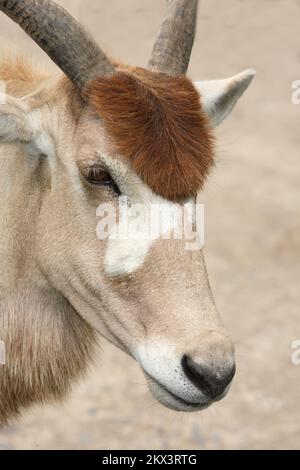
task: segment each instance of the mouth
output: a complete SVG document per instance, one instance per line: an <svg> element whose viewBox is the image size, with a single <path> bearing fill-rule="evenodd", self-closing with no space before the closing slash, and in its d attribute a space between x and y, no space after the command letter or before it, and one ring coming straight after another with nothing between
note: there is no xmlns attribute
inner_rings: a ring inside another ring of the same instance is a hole
<svg viewBox="0 0 300 470"><path fill-rule="evenodd" d="M212 402L208 400L196 403L187 401L176 395L169 390L160 383L147 374L148 386L150 391L155 399L159 402L166 407L175 411L179 411L190 412L203 410L210 406Z"/></svg>

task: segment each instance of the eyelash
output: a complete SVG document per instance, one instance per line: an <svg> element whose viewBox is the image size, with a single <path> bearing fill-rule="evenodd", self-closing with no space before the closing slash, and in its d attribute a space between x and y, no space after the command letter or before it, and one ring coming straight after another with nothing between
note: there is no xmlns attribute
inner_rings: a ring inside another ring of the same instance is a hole
<svg viewBox="0 0 300 470"><path fill-rule="evenodd" d="M122 195L118 186L107 171L102 168L96 167L91 167L88 172L86 176L87 181L91 184L97 186L104 186L112 190L119 196Z"/></svg>

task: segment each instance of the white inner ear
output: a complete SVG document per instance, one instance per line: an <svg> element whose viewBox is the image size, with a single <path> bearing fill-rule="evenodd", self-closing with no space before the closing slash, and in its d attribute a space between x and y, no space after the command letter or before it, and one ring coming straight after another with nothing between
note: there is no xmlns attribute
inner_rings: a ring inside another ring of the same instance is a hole
<svg viewBox="0 0 300 470"><path fill-rule="evenodd" d="M39 109L31 111L25 101L8 95L0 94L0 140L14 143L21 143L26 145L26 152L30 155L34 156L43 154L45 155L49 155L53 154L53 145L51 139L44 129L42 123L42 117Z"/></svg>
<svg viewBox="0 0 300 470"><path fill-rule="evenodd" d="M256 73L253 69L248 69L232 77L226 79L202 81L195 82L194 84L201 97L201 101L205 111L211 119L214 128L221 123L231 111L239 98L244 92L247 89Z"/></svg>
<svg viewBox="0 0 300 470"><path fill-rule="evenodd" d="M20 99L12 97L8 95L1 95L2 98L0 106L0 138L7 141L13 142L17 141L26 142L30 142L33 138L34 132L29 119L30 113L25 102Z"/></svg>

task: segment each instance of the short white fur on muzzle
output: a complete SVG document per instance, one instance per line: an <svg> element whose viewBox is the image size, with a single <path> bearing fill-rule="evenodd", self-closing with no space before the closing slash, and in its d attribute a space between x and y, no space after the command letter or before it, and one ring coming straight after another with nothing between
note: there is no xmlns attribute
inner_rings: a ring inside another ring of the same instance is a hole
<svg viewBox="0 0 300 470"><path fill-rule="evenodd" d="M151 339L145 340L135 352L135 357L143 369L148 380L148 385L153 397L167 407L179 411L194 411L208 407L212 402L217 401L225 396L230 387L231 378L218 397L211 397L192 382L186 374L182 366L182 356L169 341L159 337L152 337ZM216 354L218 358L215 365L216 369L224 369L224 364L228 364L231 369L234 365L233 351L230 344L224 336L224 347L221 355Z"/></svg>
<svg viewBox="0 0 300 470"><path fill-rule="evenodd" d="M179 398L185 401L195 405L206 402L204 394L195 387L187 378L184 374L180 362L180 358L176 352L176 349L168 342L158 338L152 338L151 341L147 341L140 347L136 353L136 358L148 375L159 383L163 387L170 391Z"/></svg>

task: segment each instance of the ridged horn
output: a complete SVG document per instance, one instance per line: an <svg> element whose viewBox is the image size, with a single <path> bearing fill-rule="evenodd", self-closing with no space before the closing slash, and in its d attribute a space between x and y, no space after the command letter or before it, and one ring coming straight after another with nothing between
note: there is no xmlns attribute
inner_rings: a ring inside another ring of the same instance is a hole
<svg viewBox="0 0 300 470"><path fill-rule="evenodd" d="M153 48L151 57L147 66L150 70L162 72L172 75L178 75L186 73L188 66L195 35L197 14L198 4L198 0L168 0L166 15L161 26L161 30Z"/></svg>
<svg viewBox="0 0 300 470"><path fill-rule="evenodd" d="M102 50L78 22L67 12L61 7L54 2L49 0L0 0L0 10L20 26L46 53L71 80L81 89L90 81L101 75L109 76L115 73L115 69Z"/></svg>

